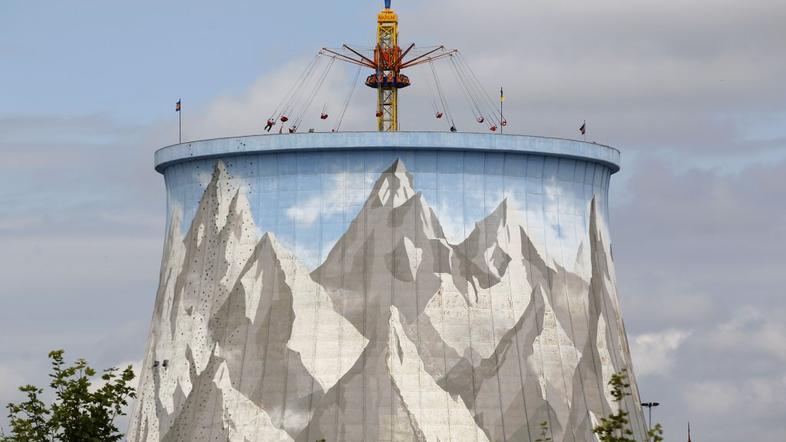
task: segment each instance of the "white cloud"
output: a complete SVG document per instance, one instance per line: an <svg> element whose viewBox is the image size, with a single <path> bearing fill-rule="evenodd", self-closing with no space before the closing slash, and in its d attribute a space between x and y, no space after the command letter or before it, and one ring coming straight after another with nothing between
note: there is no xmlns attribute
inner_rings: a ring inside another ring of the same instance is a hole
<svg viewBox="0 0 786 442"><path fill-rule="evenodd" d="M440 200L437 207L432 208L439 221L448 242L454 244L461 243L469 232L472 226L465 227L463 217L459 210L454 210L455 205L445 200Z"/></svg>
<svg viewBox="0 0 786 442"><path fill-rule="evenodd" d="M194 109L194 121L184 128L184 139L201 139L250 134L262 134L265 123L273 111L277 108L287 92L309 63L308 58L302 57L294 59L288 63L259 77L249 89L242 94L220 96L207 106L201 109ZM346 66L336 63L333 69L303 117L299 132L303 132L313 127L317 132L329 132L335 125L348 91L352 75ZM342 131L357 128L357 122L362 119L366 124L361 127L368 129L373 122L373 113L365 112L363 116L358 110L357 100L353 99L352 105L348 110L341 127ZM327 103L330 119L323 121L319 118L321 107ZM277 133L280 126L277 125L271 133Z"/></svg>
<svg viewBox="0 0 786 442"><path fill-rule="evenodd" d="M708 342L711 347L719 351L738 352L754 352L774 358L786 364L786 328L781 315L776 315L753 306L743 306L729 320L719 325L715 331L708 336Z"/></svg>
<svg viewBox="0 0 786 442"><path fill-rule="evenodd" d="M344 213L348 209L357 204L364 202L366 198L366 192L354 191L347 188L348 180L348 173L340 173L332 176L332 183L318 196L313 197L289 207L286 211L287 216L291 219L299 223L307 225L311 225L321 217L328 218ZM373 181L371 177L367 175L366 180L366 188Z"/></svg>
<svg viewBox="0 0 786 442"><path fill-rule="evenodd" d="M694 412L714 414L725 414L731 412L735 406L738 398L737 393L737 387L729 383L714 381L706 381L696 383L688 386L685 392L685 400L689 408Z"/></svg>
<svg viewBox="0 0 786 442"><path fill-rule="evenodd" d="M786 58L771 55L783 52L786 28L780 25L786 18L786 3L775 0L752 0L748 2L719 2L700 0L695 2L606 0L578 4L564 0L525 3L514 0L491 0L482 3L470 0L417 2L410 13L402 10L400 15L407 18L403 40L436 41L461 49L488 90L501 83L506 86L506 110L510 133L522 132L575 138L581 119L588 119L590 139L628 148L626 153L639 148L679 149L681 163L686 164L686 151L705 160L717 159L720 154L739 155L735 140L753 120L764 121L772 118L773 110L782 109L785 90L778 85L786 72ZM431 19L436 14L451 22L451 27L436 29ZM459 105L461 92L446 84L450 94ZM472 32L456 32L452 30L469 28ZM748 157L752 149L743 150ZM512 32L496 32L508 28Z"/></svg>
<svg viewBox="0 0 786 442"><path fill-rule="evenodd" d="M666 375L671 372L675 364L677 351L680 347L691 334L691 331L674 329L664 330L664 331L633 336L631 340L631 350L635 368L636 375L642 378L649 376Z"/></svg>
<svg viewBox="0 0 786 442"><path fill-rule="evenodd" d="M489 215L506 199L511 209L518 212L526 224L526 215L521 204L512 189L486 191L482 188L475 188L464 192L464 197L467 206L487 208L478 219L465 219L462 205L458 205L447 197L438 199L436 205L432 207L442 227L448 242L455 244L461 243L474 229L475 224L480 222Z"/></svg>
<svg viewBox="0 0 786 442"><path fill-rule="evenodd" d="M745 379L722 381L711 380L698 382L687 386L684 392L684 399L691 414L715 416L726 416L730 419L741 416L755 415L759 418L766 418L777 417L786 407L786 374L766 377L756 377Z"/></svg>

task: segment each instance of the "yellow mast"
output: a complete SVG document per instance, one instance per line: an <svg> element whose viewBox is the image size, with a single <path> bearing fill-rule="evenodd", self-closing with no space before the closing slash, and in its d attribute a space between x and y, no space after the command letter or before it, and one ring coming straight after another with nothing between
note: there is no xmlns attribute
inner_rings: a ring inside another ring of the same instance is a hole
<svg viewBox="0 0 786 442"><path fill-rule="evenodd" d="M330 55L337 59L374 70L373 74L367 77L365 84L371 88L377 89L378 99L376 116L378 125L378 130L382 132L391 132L399 130L398 112L398 89L406 88L411 85L410 79L401 71L407 68L453 55L456 51L446 51L443 45L404 60L415 47L414 42L404 52L398 45L398 16L390 7L391 0L385 0L385 8L378 14L377 27L377 41L374 50L374 60L371 59L344 43L343 49L355 55L338 52L324 47L321 53Z"/></svg>
<svg viewBox="0 0 786 442"><path fill-rule="evenodd" d="M376 74L380 85L378 89L378 105L377 109L378 131L398 131L398 116L397 95L398 87L393 83L384 79L396 79L399 74L398 62L401 51L398 45L398 16L390 7L390 1L386 0L386 8L378 14L377 39L377 45L375 49L375 59L379 68Z"/></svg>

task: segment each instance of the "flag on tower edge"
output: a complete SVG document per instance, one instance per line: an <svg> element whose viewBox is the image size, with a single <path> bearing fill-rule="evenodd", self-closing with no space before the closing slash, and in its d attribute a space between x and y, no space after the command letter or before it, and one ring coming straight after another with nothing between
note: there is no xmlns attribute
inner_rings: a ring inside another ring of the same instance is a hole
<svg viewBox="0 0 786 442"><path fill-rule="evenodd" d="M181 100L178 100L176 103L176 112L180 112L181 110Z"/></svg>
<svg viewBox="0 0 786 442"><path fill-rule="evenodd" d="M579 129L580 133L583 135L587 134L586 133L586 121L584 121L584 122L580 128Z"/></svg>

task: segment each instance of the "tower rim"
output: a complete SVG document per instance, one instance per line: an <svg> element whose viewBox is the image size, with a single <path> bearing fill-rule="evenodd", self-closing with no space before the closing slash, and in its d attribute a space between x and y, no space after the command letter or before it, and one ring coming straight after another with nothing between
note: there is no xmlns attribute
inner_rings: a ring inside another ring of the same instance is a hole
<svg viewBox="0 0 786 442"><path fill-rule="evenodd" d="M505 134L431 132L422 131L373 132L347 132L337 133L316 132L312 133L248 135L196 140L159 148L154 155L154 169L163 174L167 168L173 165L190 161L265 153L275 153L321 151L353 151L364 150L387 151L429 150L442 151L491 152L515 153L546 156L594 162L607 166L613 174L620 170L621 154L619 150L611 146L590 142L563 138L527 135Z"/></svg>

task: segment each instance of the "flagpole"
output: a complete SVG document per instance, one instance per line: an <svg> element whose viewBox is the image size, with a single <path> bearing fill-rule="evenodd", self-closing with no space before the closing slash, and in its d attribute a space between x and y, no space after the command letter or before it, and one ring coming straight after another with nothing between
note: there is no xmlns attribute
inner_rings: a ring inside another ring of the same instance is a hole
<svg viewBox="0 0 786 442"><path fill-rule="evenodd" d="M584 130L582 133L583 137L583 141L586 142L586 120L583 120L583 124Z"/></svg>
<svg viewBox="0 0 786 442"><path fill-rule="evenodd" d="M181 99L178 100L179 107L178 111L179 123L179 144L182 144L182 108Z"/></svg>
<svg viewBox="0 0 786 442"><path fill-rule="evenodd" d="M504 127L502 123L504 120L503 111L504 95L503 91L503 87L501 85L500 92L500 134L502 134L504 130Z"/></svg>

